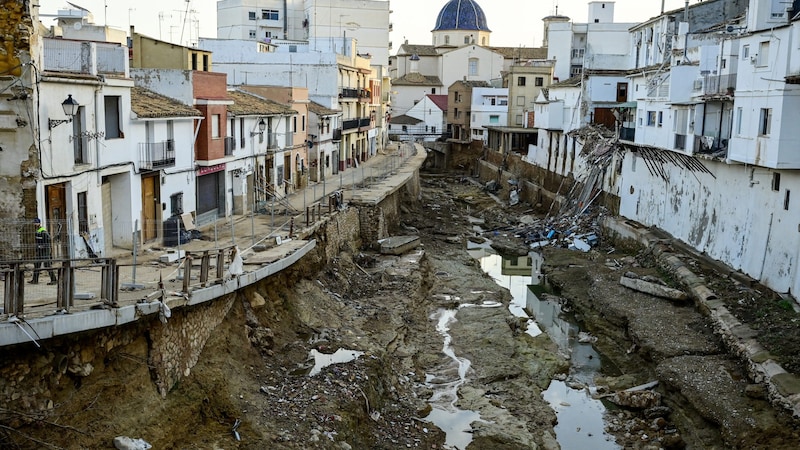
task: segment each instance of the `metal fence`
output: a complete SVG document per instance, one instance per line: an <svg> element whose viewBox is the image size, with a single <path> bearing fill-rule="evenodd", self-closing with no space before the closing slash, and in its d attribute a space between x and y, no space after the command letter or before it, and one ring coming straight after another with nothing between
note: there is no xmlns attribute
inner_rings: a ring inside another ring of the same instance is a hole
<svg viewBox="0 0 800 450"><path fill-rule="evenodd" d="M343 207L347 197L380 183L396 173L413 154L409 146L400 146L404 150L327 178L300 190L277 196L260 205L254 204L242 214L219 217L216 213L205 218L205 223L198 227L192 215L145 221L125 222L113 219L105 228L89 228L89 224L48 220L44 223L51 237L49 256L37 252L35 235L38 227L32 219L16 220L0 219L0 277L3 287L1 302L4 314L17 314L33 306L45 306L68 310L77 302L116 303L119 289L159 291L162 280L183 281L185 292L223 277L222 270L237 247L243 251L280 235L293 237L296 227L307 226ZM163 260L164 255L175 256ZM37 277L38 284L31 283Z"/></svg>

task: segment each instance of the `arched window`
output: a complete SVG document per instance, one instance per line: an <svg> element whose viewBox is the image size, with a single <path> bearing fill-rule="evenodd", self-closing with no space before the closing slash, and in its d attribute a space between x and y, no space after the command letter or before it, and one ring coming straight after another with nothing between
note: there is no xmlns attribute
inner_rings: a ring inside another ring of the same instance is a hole
<svg viewBox="0 0 800 450"><path fill-rule="evenodd" d="M484 37L486 36L482 37L481 41L481 45L484 46L486 45L486 37Z"/></svg>

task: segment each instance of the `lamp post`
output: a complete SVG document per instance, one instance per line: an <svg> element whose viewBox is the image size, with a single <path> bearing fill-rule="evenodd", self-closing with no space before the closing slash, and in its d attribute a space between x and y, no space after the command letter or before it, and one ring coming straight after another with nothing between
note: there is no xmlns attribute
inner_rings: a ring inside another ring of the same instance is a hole
<svg viewBox="0 0 800 450"><path fill-rule="evenodd" d="M266 129L266 124L263 118L261 118L258 123L257 125L258 131L253 131L250 133L251 137L258 135L263 135L263 134Z"/></svg>
<svg viewBox="0 0 800 450"><path fill-rule="evenodd" d="M56 120L52 119L49 119L48 122L49 129L52 129L56 127L61 124L66 123L72 122L73 118L77 112L79 107L79 103L72 98L71 94L68 94L68 97L62 102L62 106L64 113L69 119L60 119Z"/></svg>

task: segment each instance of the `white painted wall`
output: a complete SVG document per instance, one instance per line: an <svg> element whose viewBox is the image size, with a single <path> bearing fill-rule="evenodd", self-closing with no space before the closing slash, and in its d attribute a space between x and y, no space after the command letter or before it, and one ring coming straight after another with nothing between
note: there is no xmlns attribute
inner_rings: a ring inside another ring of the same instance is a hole
<svg viewBox="0 0 800 450"><path fill-rule="evenodd" d="M470 129L471 127L473 140L483 140L485 144L488 140L488 133L485 131L487 126L502 127L507 126L509 93L509 88L493 88L477 87L472 89ZM495 104L492 105L493 100Z"/></svg>
<svg viewBox="0 0 800 450"><path fill-rule="evenodd" d="M441 68L442 72L440 78L444 86L450 86L455 82L461 80L466 76L466 80L473 81L487 81L500 78L503 67L504 60L503 56L490 50L477 45L468 45L442 54ZM468 68L470 58L478 58L478 71L476 75L469 75Z"/></svg>

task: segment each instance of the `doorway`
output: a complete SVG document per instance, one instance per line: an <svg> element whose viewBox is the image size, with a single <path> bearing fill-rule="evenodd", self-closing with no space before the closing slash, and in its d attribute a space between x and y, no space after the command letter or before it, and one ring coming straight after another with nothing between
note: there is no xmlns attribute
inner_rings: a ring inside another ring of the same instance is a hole
<svg viewBox="0 0 800 450"><path fill-rule="evenodd" d="M155 174L142 176L142 242L147 242L158 238L160 203L159 175Z"/></svg>

